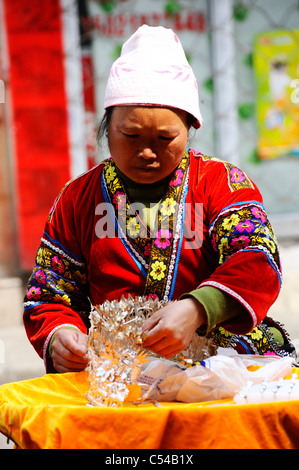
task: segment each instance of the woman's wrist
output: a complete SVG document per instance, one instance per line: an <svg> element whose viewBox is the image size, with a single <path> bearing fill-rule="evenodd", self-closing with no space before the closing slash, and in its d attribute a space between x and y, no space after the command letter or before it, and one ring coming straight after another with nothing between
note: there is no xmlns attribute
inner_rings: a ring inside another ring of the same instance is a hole
<svg viewBox="0 0 299 470"><path fill-rule="evenodd" d="M193 297L190 296L182 300L194 314L194 326L195 331L199 330L202 332L206 332L207 328L207 315L205 310L202 304L197 300ZM203 334L205 333L200 333Z"/></svg>

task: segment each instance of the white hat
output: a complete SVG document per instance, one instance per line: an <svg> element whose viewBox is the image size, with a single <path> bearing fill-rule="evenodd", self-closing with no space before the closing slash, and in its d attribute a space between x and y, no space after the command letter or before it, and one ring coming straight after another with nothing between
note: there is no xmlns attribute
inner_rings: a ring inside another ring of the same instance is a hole
<svg viewBox="0 0 299 470"><path fill-rule="evenodd" d="M107 85L104 103L104 108L117 105L153 105L166 106L181 109L191 114L195 118L194 127L199 128L202 122L202 117L199 109L197 81L187 60L181 44L175 33L170 29L159 26L154 28L143 24L124 44L120 56L112 65Z"/></svg>

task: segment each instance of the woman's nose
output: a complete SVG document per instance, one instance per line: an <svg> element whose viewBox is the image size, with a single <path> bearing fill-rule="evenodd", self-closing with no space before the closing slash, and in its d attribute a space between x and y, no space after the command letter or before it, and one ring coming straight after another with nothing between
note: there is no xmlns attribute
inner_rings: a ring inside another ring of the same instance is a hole
<svg viewBox="0 0 299 470"><path fill-rule="evenodd" d="M144 148L138 152L138 156L141 158L148 159L153 159L157 158L157 155L154 150L150 147L146 147Z"/></svg>

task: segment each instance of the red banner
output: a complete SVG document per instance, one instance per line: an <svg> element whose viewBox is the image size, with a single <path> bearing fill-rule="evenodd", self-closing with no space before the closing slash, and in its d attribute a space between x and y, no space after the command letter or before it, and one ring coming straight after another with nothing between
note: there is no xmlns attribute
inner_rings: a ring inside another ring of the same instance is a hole
<svg viewBox="0 0 299 470"><path fill-rule="evenodd" d="M66 99L64 77L61 11L59 0L48 0L44 2L37 0L26 2L22 0L5 0L4 4L9 58L10 62L10 85L12 108L12 123L15 158L15 186L17 205L18 244L21 268L26 271L32 269L46 218L56 196L62 187L70 178L70 163Z"/></svg>
<svg viewBox="0 0 299 470"><path fill-rule="evenodd" d="M138 14L132 13L104 14L98 14L88 17L83 17L82 21L86 30L94 30L101 34L111 37L123 37L128 29L130 30L130 34L133 34L138 28L144 24L151 26L157 26L164 25L172 28L177 32L188 30L194 32L202 33L206 31L206 20L203 13L194 11L194 12L179 13L171 17L167 12Z"/></svg>

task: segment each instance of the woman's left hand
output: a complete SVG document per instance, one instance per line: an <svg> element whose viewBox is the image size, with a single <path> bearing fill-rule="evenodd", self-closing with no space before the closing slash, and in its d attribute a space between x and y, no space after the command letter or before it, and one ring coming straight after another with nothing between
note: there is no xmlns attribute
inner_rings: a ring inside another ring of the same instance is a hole
<svg viewBox="0 0 299 470"><path fill-rule="evenodd" d="M143 347L151 350L155 353L160 355L166 358L170 358L184 350L189 344L196 330L200 327L205 324L207 320L205 311L202 305L194 298L187 298L170 304L154 313L144 324L143 329L146 335L146 337L143 343Z"/></svg>

